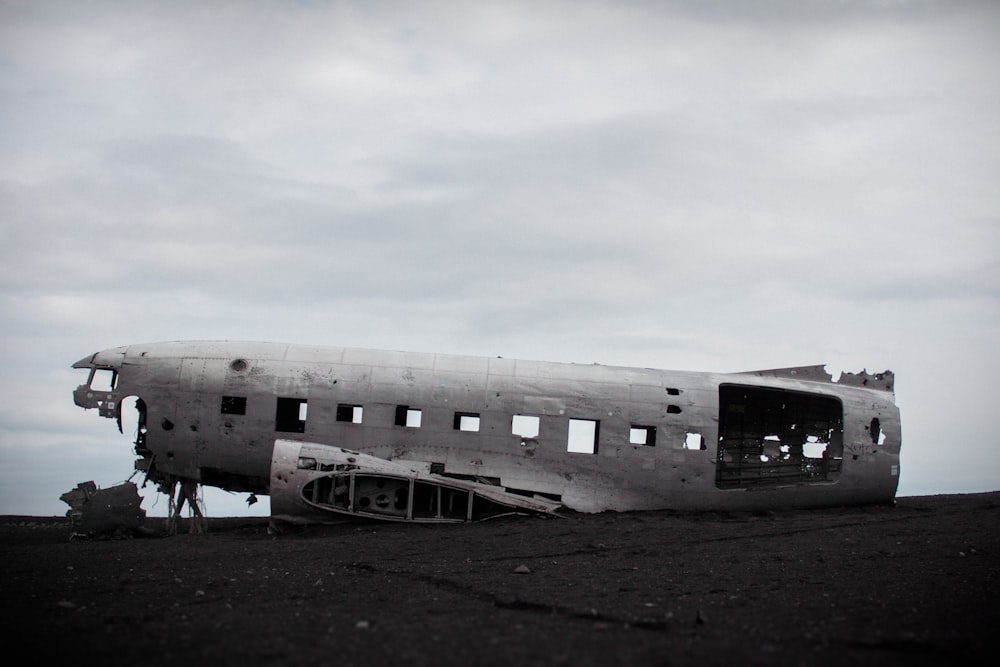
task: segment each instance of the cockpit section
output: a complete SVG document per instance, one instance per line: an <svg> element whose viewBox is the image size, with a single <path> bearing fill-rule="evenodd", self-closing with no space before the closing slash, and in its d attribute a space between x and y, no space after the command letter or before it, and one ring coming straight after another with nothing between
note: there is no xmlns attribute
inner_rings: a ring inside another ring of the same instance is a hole
<svg viewBox="0 0 1000 667"><path fill-rule="evenodd" d="M128 387L120 387L121 371L124 364L126 348L115 348L90 355L73 364L73 368L88 371L87 379L73 391L74 402L77 406L87 409L96 408L100 416L115 419L120 433L124 432L123 423L123 404L133 398L136 413L128 425L135 426L135 452L141 456L149 457L151 453L146 447L146 403L141 397L129 395Z"/></svg>
<svg viewBox="0 0 1000 667"><path fill-rule="evenodd" d="M75 363L73 368L89 368L89 375L86 381L74 390L74 401L77 406L87 409L97 408L101 416L111 418L118 417L118 407L115 397L119 376L118 369L114 367L98 366L88 361L83 361Z"/></svg>

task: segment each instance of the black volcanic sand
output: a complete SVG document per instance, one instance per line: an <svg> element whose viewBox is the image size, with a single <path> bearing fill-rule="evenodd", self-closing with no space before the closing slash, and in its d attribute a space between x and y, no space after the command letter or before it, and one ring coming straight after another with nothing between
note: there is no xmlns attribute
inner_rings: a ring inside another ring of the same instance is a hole
<svg viewBox="0 0 1000 667"><path fill-rule="evenodd" d="M50 659L103 665L501 665L912 664L986 663L1000 634L1000 493L902 498L893 506L766 513L679 514L666 512L507 518L472 525L438 526L351 523L269 535L266 519L215 519L206 534L110 540L70 540L66 519L1 517L3 633L8 653L25 652L35 664Z"/></svg>

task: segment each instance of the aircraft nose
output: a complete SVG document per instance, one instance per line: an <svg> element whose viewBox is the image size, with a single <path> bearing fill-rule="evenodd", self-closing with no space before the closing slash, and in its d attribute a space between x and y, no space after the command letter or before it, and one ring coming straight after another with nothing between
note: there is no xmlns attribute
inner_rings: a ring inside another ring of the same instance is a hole
<svg viewBox="0 0 1000 667"><path fill-rule="evenodd" d="M125 358L128 348L127 346L123 346L99 351L85 357L73 365L74 368L95 368L113 370L120 368Z"/></svg>
<svg viewBox="0 0 1000 667"><path fill-rule="evenodd" d="M77 361L72 367L76 369L89 369L90 373L86 381L73 391L74 403L78 406L86 409L98 408L102 416L115 416L115 402L113 394L118 378L118 372L124 359L126 348L122 347L96 352Z"/></svg>
<svg viewBox="0 0 1000 667"><path fill-rule="evenodd" d="M96 352L86 356L73 364L71 368L80 369L84 369L93 367L93 360L98 354Z"/></svg>

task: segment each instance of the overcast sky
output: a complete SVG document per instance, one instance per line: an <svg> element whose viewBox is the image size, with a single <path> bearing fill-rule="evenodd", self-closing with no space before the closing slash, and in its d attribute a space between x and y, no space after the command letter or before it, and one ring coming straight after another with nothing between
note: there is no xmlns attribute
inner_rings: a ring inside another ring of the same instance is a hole
<svg viewBox="0 0 1000 667"><path fill-rule="evenodd" d="M63 2L0 0L0 514L64 515L60 494L89 479L108 487L129 477L134 456L112 421L74 407L70 392L84 379L69 365L96 350L133 343L181 339L266 340L723 372L826 363L830 372L895 370L903 430L900 495L1000 490L1000 444L995 423L1000 390L1000 3L947 1L575 2ZM243 497L207 495L208 514L233 514ZM153 515L166 511L150 497L143 505Z"/></svg>

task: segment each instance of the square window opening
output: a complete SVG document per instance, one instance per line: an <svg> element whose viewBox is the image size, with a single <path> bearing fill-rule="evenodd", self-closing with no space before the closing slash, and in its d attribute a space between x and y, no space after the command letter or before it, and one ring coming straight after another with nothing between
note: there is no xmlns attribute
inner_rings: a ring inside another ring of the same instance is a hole
<svg viewBox="0 0 1000 667"><path fill-rule="evenodd" d="M633 424L630 428L629 440L632 445L655 446L656 434L656 426L637 425Z"/></svg>
<svg viewBox="0 0 1000 667"><path fill-rule="evenodd" d="M223 396L221 400L221 414L246 415L246 404L247 398L239 396Z"/></svg>
<svg viewBox="0 0 1000 667"><path fill-rule="evenodd" d="M539 416L523 415L518 414L513 416L512 421L511 433L525 438L536 438L539 433L539 426L540 420Z"/></svg>
<svg viewBox="0 0 1000 667"><path fill-rule="evenodd" d="M599 429L599 421L594 420L576 419L570 419L569 422L567 452L578 453L596 454L597 450Z"/></svg>
<svg viewBox="0 0 1000 667"><path fill-rule="evenodd" d="M683 448L690 450L705 450L706 448L704 436L700 433L692 432L687 432L685 436L684 444Z"/></svg>
<svg viewBox="0 0 1000 667"><path fill-rule="evenodd" d="M420 428L422 419L422 413L420 409L415 409L405 405L398 405L396 408L395 425L398 426L413 428Z"/></svg>
<svg viewBox="0 0 1000 667"><path fill-rule="evenodd" d="M359 405L349 404L337 404L336 421L357 424L361 424L363 417L363 407Z"/></svg>
<svg viewBox="0 0 1000 667"><path fill-rule="evenodd" d="M472 413L456 412L454 416L454 422L453 426L455 430L474 432L480 431L480 415L477 413Z"/></svg>
<svg viewBox="0 0 1000 667"><path fill-rule="evenodd" d="M281 432L293 432L304 433L307 414L307 399L277 397L275 430Z"/></svg>

